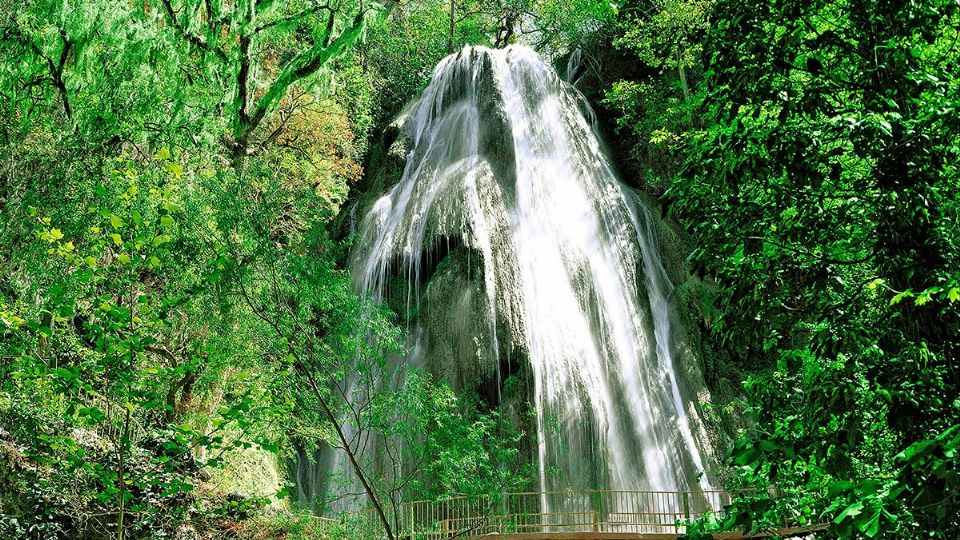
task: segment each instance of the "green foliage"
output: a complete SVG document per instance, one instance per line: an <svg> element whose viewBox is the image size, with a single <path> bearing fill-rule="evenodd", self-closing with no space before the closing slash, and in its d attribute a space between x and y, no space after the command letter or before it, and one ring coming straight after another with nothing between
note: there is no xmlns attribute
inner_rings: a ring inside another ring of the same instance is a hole
<svg viewBox="0 0 960 540"><path fill-rule="evenodd" d="M370 59L370 64L377 72L374 82L377 117L377 122L381 127L392 121L396 114L425 87L435 66L447 53L449 3L441 0L409 2L389 18L381 19L369 29L369 38L364 47Z"/></svg>
<svg viewBox="0 0 960 540"><path fill-rule="evenodd" d="M350 538L349 532L336 522L311 515L285 512L277 512L256 517L244 524L241 530L237 531L238 538L245 540L264 540L276 538L283 538L291 540L336 540Z"/></svg>
<svg viewBox="0 0 960 540"><path fill-rule="evenodd" d="M629 135L632 156L649 175L642 181L655 192L667 188L665 202L699 243L691 259L692 269L717 281L719 314L708 325L744 377L749 425L730 453L735 475L729 488L746 490L722 520L704 520L690 536L718 530L776 528L785 520L802 525L828 524L828 535L839 537L954 537L958 504L953 487L958 461L951 445L960 416L955 337L960 329L957 287L957 161L960 125L952 112L960 101L955 55L960 19L955 3L776 2L756 3L638 2L621 6L611 43L632 52L643 69L610 87L604 103L616 113L618 132Z"/></svg>
<svg viewBox="0 0 960 540"><path fill-rule="evenodd" d="M490 496L494 498L521 487L532 473L517 449L524 434L503 420L499 412L480 413L473 404L461 402L448 386L433 381L422 373L406 373L406 380L398 393L386 396L376 407L374 424L384 436L395 438L409 453L405 456L421 473L410 481L409 499L435 500L456 495L469 497Z"/></svg>
<svg viewBox="0 0 960 540"><path fill-rule="evenodd" d="M698 84L701 79L700 58L703 48L703 38L709 26L708 21L714 2L699 0L683 1L628 2L619 9L608 31L613 48L629 54L629 60L636 64L635 69L625 71L629 78L614 81L604 92L601 104L615 113L615 130L628 137L627 152L644 176L640 180L649 191L662 195L681 167L684 157L682 152L694 126L693 102L700 98Z"/></svg>
<svg viewBox="0 0 960 540"><path fill-rule="evenodd" d="M778 489L778 497L760 496L737 501L725 526L758 530L787 516L801 523L829 523L832 536L914 536L923 531L941 538L956 535L956 501L950 489L957 456L943 446L960 420L955 338L960 327L960 312L949 294L956 282L956 194L957 118L945 113L958 103L953 47L960 23L955 3L913 4L777 3L748 8L735 2L717 2L708 39L702 43L706 65L695 114L699 120L684 138L685 167L668 192L673 211L688 225L700 244L693 266L719 280L723 316L712 328L741 367L753 373L745 382L753 424L731 453L741 487ZM920 465L909 461L910 451L891 459L901 448L936 448L937 458Z"/></svg>
<svg viewBox="0 0 960 540"><path fill-rule="evenodd" d="M643 5L626 4L619 12L618 26L622 33L614 41L615 46L625 48L636 54L639 60L650 67L659 68L691 68L698 65L702 50L702 43L700 38L708 27L708 18L713 6L713 0L657 0Z"/></svg>
<svg viewBox="0 0 960 540"><path fill-rule="evenodd" d="M8 136L21 135L35 123L59 122L90 141L158 145L225 145L236 160L269 145L277 129L265 129L262 121L277 114L294 89L320 97L329 92L329 66L349 53L365 28L365 20L381 16L383 11L352 2L319 5L311 2L233 2L189 0L163 0L159 3L86 0L73 2L9 2L8 14L0 24L0 49L3 53L0 93L7 118L17 118L5 130Z"/></svg>
<svg viewBox="0 0 960 540"><path fill-rule="evenodd" d="M218 434L237 420L235 404L210 419L208 430L200 431L184 419L198 373L207 354L201 343L188 341L171 353L168 343L177 318L203 300L206 284L196 278L198 262L178 256L174 249L190 252L190 239L181 236L183 174L180 165L163 159L142 169L126 158L105 162L109 171L102 180L85 185L84 204L79 207L82 222L61 224L31 206L27 210L36 238L13 263L27 265L17 276L27 287L13 285L14 305L22 314L7 330L0 353L6 359L0 389L9 404L5 423L14 439L24 445L23 456L41 470L54 469L55 475L31 474L42 503L44 492L67 488L70 496L57 499L74 507L64 513L69 517L68 534L89 534L114 527L106 524L115 519L119 530L128 519L131 530L169 532L193 509L192 496L202 465L193 453L199 448L215 453L226 443ZM34 304L24 293L37 294Z"/></svg>
<svg viewBox="0 0 960 540"><path fill-rule="evenodd" d="M555 0L504 0L488 1L466 0L459 3L458 9L467 14L463 19L470 30L467 35L484 36L494 48L520 42L528 44L549 55L562 54L577 46L599 28L601 24L614 16L615 8L611 2L600 0L578 0L562 2Z"/></svg>

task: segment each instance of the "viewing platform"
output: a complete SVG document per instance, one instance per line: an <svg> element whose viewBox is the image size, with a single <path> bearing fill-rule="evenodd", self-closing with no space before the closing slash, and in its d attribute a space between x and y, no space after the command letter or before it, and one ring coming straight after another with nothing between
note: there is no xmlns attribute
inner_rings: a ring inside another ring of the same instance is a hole
<svg viewBox="0 0 960 540"><path fill-rule="evenodd" d="M731 495L724 491L695 491L671 492L614 490L571 491L510 493L497 497L463 497L440 501L419 501L399 504L393 511L388 509L387 518L392 522L397 538L415 540L466 539L491 540L662 540L678 538L686 532L686 524L710 514L722 517L725 507L732 502ZM376 539L385 537L379 518L371 509L345 515L343 523L361 538ZM824 527L798 527L785 520L780 528L755 535L739 533L717 533L714 539L733 539L794 536L813 533Z"/></svg>

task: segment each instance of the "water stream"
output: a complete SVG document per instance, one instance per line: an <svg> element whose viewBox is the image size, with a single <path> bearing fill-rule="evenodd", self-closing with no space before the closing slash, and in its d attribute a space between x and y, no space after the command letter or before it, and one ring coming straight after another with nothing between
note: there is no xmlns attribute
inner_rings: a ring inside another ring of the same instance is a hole
<svg viewBox="0 0 960 540"><path fill-rule="evenodd" d="M469 299L470 311L450 310L447 316L482 320L477 355L495 374L499 394L505 355L528 362L531 375L540 489L546 491L578 486L669 491L712 489L705 470L703 426L687 396L670 345L675 323L670 302L672 287L654 244L653 217L616 175L582 110L583 98L530 49L513 45L505 49L467 48L441 62L420 99L407 111L402 127L409 149L402 178L370 208L359 225L360 239L350 267L359 288L381 299L387 295L391 276L403 275L410 285L407 302L422 303L433 282L424 273L436 266L428 260L436 245L453 239L477 259L481 297ZM444 339L461 339L442 330L427 333L439 350ZM468 359L451 357L447 372Z"/></svg>

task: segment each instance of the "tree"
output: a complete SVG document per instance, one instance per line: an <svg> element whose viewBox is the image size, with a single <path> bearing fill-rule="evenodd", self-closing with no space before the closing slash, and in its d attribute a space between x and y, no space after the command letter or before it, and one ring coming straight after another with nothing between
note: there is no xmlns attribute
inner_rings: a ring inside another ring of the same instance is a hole
<svg viewBox="0 0 960 540"><path fill-rule="evenodd" d="M91 1L11 3L0 20L0 115L2 219L0 296L3 300L2 423L29 452L24 458L59 471L56 476L19 471L17 487L0 497L0 532L21 522L67 535L131 536L152 528L163 534L222 506L255 505L256 501L197 503L195 486L203 481L204 466L215 475L224 455L254 447L280 452L288 435L276 422L291 410L282 389L290 380L263 359L256 341L258 327L214 279L222 244L211 239L237 232L213 226L229 207L208 182L222 180L214 173L236 149L222 144L243 116L242 134L253 135L241 169L256 169L245 179L256 187L268 175L281 175L280 187L306 189L314 196L316 214L283 217L321 224L344 198L346 182L357 177L363 145L346 116L370 117L363 93L366 83L348 54L373 6L263 3L248 21L240 5L209 2L188 5ZM249 38L249 71L243 80L250 103L230 113L240 75L222 76L245 62L236 56L240 33ZM317 75L335 59L346 83L333 88ZM324 34L301 34L311 20L307 6L324 16ZM222 17L214 22L204 17L216 10ZM181 149L174 161L168 148ZM262 87L261 77L276 74ZM147 234L160 226L164 234Z"/></svg>
<svg viewBox="0 0 960 540"><path fill-rule="evenodd" d="M170 530L194 512L190 499L203 465L217 466L214 459L202 463L196 457L201 447L214 456L244 442L244 434L224 441L224 431L244 432L256 423L249 409L254 387L203 422L193 422L187 415L201 370L215 371L223 365L187 320L194 309L202 309L214 287L201 277L206 261L195 237L181 233L184 208L182 168L163 152L154 164L142 167L126 158L109 161L110 172L98 182L86 185L89 198L81 208L82 226L61 217L56 207L28 209L36 235L14 262L28 266L15 274L21 283L4 283L8 311L0 353L6 360L0 380L0 391L11 403L4 411L30 459L58 470L58 477L37 477L39 504L59 487L78 492L75 499L64 498L71 507L67 534L105 534L119 539L152 527ZM46 415L52 422L36 426L33 432L21 430ZM25 520L42 520L46 510Z"/></svg>
<svg viewBox="0 0 960 540"><path fill-rule="evenodd" d="M955 536L958 524L950 519L957 466L952 426L960 422L960 404L953 398L959 383L954 339L960 324L958 277L950 262L957 257L956 183L957 119L947 112L958 102L953 46L960 24L955 4L947 2L921 4L816 2L793 2L747 7L734 2L718 2L704 49L707 62L702 100L696 109L704 127L691 135L685 169L670 189L671 206L697 236L696 266L717 278L723 290L721 322L713 327L741 365L756 373L746 385L756 422L733 451L733 464L741 468L743 482L756 487L776 486L791 495L775 501L760 496L736 505L729 526L762 527L764 518L791 511L809 521L830 520L833 535L914 535L923 530L946 537ZM937 448L933 454L914 462L917 450Z"/></svg>
<svg viewBox="0 0 960 540"><path fill-rule="evenodd" d="M701 38L708 25L708 17L714 3L710 0L657 0L646 5L634 6L629 4L620 10L620 24L623 34L614 41L615 46L627 48L633 51L644 64L656 68L672 67L676 69L685 101L690 103L690 90L687 78L687 71L697 63L702 53Z"/></svg>
<svg viewBox="0 0 960 540"><path fill-rule="evenodd" d="M230 5L226 4L185 0L181 6L174 7L171 0L161 0L167 23L192 47L198 50L205 61L232 74L233 83L228 87L233 101L228 105L230 136L225 142L230 146L234 163L241 164L243 157L253 151L251 138L264 119L283 99L292 85L317 74L323 67L349 50L361 34L368 13L375 9L375 4L314 2L242 2ZM294 52L286 59L277 58L271 48L286 41L292 41ZM266 85L255 79L255 73L274 73ZM302 35L304 29L309 29L307 37Z"/></svg>
<svg viewBox="0 0 960 540"><path fill-rule="evenodd" d="M289 205L285 187L252 186L258 196L233 198L246 190L238 184L224 186L231 206L221 211L221 226L240 240L226 244L219 277L261 323L257 342L277 372L286 374L295 404L293 410L307 427L298 428L297 436L312 446L327 447L344 458L348 471L342 493L324 494L350 502L351 485L362 491L388 539L402 535L406 516L401 513L402 504L412 498L499 494L505 487L517 485L523 477L517 447L520 435L511 431L495 414L480 414L473 403L458 400L448 386L410 368L400 361L403 350L394 314L356 295L348 275L336 263L339 246L328 238L322 221L301 225L287 217L300 213ZM319 196L302 187L296 192L295 205L315 206ZM500 467L507 462L516 465L508 470Z"/></svg>

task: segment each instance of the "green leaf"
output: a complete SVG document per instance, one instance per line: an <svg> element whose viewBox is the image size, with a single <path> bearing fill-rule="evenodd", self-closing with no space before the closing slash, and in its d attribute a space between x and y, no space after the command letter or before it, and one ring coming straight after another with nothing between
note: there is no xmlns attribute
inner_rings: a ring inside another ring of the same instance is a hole
<svg viewBox="0 0 960 540"><path fill-rule="evenodd" d="M61 379L70 380L76 379L79 375L79 371L74 368L56 368L50 373L54 376Z"/></svg>
<svg viewBox="0 0 960 540"><path fill-rule="evenodd" d="M78 415L82 417L87 417L94 421L98 422L106 419L106 415L96 406L90 407L83 407L78 411Z"/></svg>
<svg viewBox="0 0 960 540"><path fill-rule="evenodd" d="M844 509L834 520L834 524L840 524L848 517L852 518L862 513L864 506L862 502L858 501L851 504Z"/></svg>
<svg viewBox="0 0 960 540"><path fill-rule="evenodd" d="M111 214L110 219L111 224L114 228L118 229L124 226L124 224L123 220L119 217L115 215Z"/></svg>
<svg viewBox="0 0 960 540"><path fill-rule="evenodd" d="M865 520L857 522L857 526L860 531L864 533L867 537L872 538L878 534L880 526L879 520L880 516L880 509L878 508L875 513Z"/></svg>
<svg viewBox="0 0 960 540"><path fill-rule="evenodd" d="M890 306L896 305L900 302L905 298L909 297L913 297L914 295L911 289L908 289L896 295L892 298L890 302Z"/></svg>

